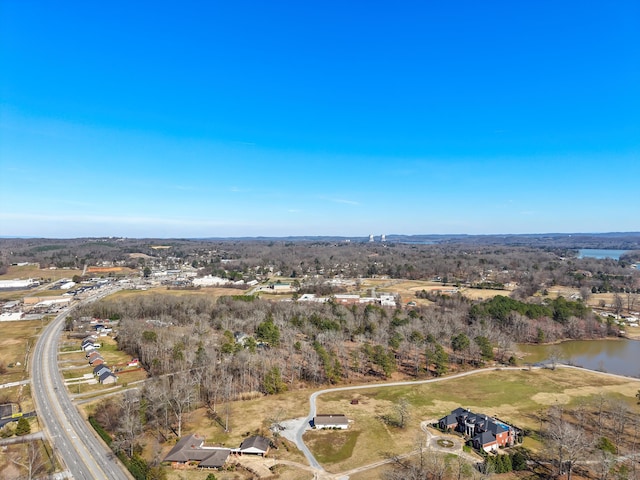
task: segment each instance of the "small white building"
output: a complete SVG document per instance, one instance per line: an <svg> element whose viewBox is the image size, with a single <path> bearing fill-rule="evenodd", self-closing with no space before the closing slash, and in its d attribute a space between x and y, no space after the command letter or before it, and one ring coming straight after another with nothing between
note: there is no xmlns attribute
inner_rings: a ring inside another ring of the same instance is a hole
<svg viewBox="0 0 640 480"><path fill-rule="evenodd" d="M230 283L230 281L226 279L220 277L208 275L203 277L195 278L192 280L193 286L215 286L226 285Z"/></svg>
<svg viewBox="0 0 640 480"><path fill-rule="evenodd" d="M389 294L381 294L380 297L381 306L390 307L395 307L396 305L396 299L395 295Z"/></svg>
<svg viewBox="0 0 640 480"><path fill-rule="evenodd" d="M349 424L347 417L343 414L324 414L322 415L316 415L313 420L314 428L319 429L347 429Z"/></svg>

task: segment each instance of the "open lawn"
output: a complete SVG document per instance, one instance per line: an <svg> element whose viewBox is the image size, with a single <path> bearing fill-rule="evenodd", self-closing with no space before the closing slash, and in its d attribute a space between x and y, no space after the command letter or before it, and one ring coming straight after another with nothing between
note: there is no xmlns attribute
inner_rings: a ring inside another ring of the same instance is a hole
<svg viewBox="0 0 640 480"><path fill-rule="evenodd" d="M493 371L447 381L412 386L377 388L331 393L319 396L317 409L319 413L329 412L346 414L353 423L349 430L357 439L354 446L346 439L340 439L343 432L335 431L308 432L304 437L314 454L325 460L324 466L330 471L338 472L347 470L383 459L385 452L404 453L411 451L415 446L415 439L421 434L420 422L426 420L436 420L459 406L498 417L519 427L539 430L539 415L551 405L561 404L570 406L603 392L611 394L626 401L630 407L640 411L636 405L634 396L640 386L639 382L571 369L552 370L511 370ZM411 406L411 417L405 429L400 429L384 421L385 416L395 418L394 406L402 398L408 400ZM327 438L334 434L335 445L331 446ZM354 398L359 398L359 403L353 406L350 402ZM535 442L529 442L529 447L535 448ZM351 450L351 455L347 459L346 450Z"/></svg>

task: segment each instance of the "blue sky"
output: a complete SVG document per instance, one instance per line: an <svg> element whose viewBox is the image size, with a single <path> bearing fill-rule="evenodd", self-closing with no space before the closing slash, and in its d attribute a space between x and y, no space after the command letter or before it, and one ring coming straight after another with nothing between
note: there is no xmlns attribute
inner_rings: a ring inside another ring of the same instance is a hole
<svg viewBox="0 0 640 480"><path fill-rule="evenodd" d="M511 1L391 2L363 1L283 2L41 2L0 0L0 234L54 237L98 236L167 237L324 235L362 236L374 234L599 232L640 231L640 3L636 1L596 2Z"/></svg>

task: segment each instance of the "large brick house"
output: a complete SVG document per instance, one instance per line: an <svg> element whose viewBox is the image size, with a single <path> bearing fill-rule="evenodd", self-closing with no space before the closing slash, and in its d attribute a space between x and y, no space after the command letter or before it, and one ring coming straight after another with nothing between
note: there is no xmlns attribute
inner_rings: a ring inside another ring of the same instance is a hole
<svg viewBox="0 0 640 480"><path fill-rule="evenodd" d="M511 446L515 444L516 438L516 429L508 424L483 414L478 414L462 408L457 408L448 415L440 419L438 423L439 427L444 430L454 430L459 432L470 438L473 444L474 448L488 452L495 451L500 447Z"/></svg>

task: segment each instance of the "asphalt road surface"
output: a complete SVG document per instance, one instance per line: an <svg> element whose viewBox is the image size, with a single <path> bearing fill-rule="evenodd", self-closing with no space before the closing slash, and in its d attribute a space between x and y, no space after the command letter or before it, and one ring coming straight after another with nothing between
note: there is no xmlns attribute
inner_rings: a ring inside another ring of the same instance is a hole
<svg viewBox="0 0 640 480"><path fill-rule="evenodd" d="M43 423L46 434L54 448L54 453L62 461L73 478L90 480L99 479L130 480L130 476L124 467L111 452L96 436L93 430L81 416L73 404L65 387L57 363L58 345L65 318L73 309L69 309L57 316L43 331L34 349L31 366L32 388L39 419ZM99 298L95 296L86 300L88 302Z"/></svg>

